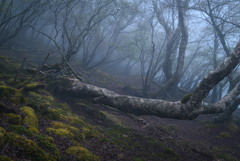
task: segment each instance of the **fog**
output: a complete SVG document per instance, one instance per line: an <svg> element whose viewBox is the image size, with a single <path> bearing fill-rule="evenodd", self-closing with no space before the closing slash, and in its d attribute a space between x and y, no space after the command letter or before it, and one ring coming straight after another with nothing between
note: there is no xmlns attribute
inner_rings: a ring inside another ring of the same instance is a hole
<svg viewBox="0 0 240 161"><path fill-rule="evenodd" d="M176 1L158 0L149 1L143 0L94 0L90 1L84 0L31 0L27 3L22 0L16 1L2 1L1 6L0 45L14 47L25 46L39 52L43 59L48 51L54 51L54 55L50 57L52 64L58 63L62 63L63 59L60 53L62 53L68 62L77 70L78 66L87 70L98 69L115 75L134 76L140 76L142 84L142 97L149 97L153 85L155 89L165 85L169 80L174 79L174 83L171 88L166 88L166 92L175 97L173 91L179 88L183 89L187 93L193 92L197 85L208 73L216 68L230 54L237 42L239 37L239 1L184 1L182 5L178 6ZM229 92L239 81L239 70L237 67L229 77L220 82L209 94L206 101L211 102L216 102ZM186 49L180 50L180 42L187 38ZM33 44L42 44L37 50ZM183 19L179 19L179 12L183 15ZM175 80L174 75L179 75Z"/></svg>

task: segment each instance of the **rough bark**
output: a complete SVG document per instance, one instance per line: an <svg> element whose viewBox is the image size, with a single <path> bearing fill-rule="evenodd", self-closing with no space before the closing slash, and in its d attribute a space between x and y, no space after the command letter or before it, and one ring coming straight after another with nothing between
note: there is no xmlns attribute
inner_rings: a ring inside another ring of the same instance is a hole
<svg viewBox="0 0 240 161"><path fill-rule="evenodd" d="M67 79L71 82L66 86L58 85L58 92L77 97L90 97L94 98L94 102L98 103L102 103L111 106L120 110L127 113L131 113L137 115L152 115L160 117L168 118L181 119L194 119L199 115L203 113L205 114L209 113L221 113L229 109L230 111L231 102L234 101L240 92L240 83L230 92L224 97L215 104L206 104L201 102L208 94L211 89L225 77L229 75L237 65L239 61L240 55L240 40L235 49L231 55L219 66L213 71L212 71L202 80L193 93L191 98L185 105L180 102L171 102L158 99L149 99L130 96L120 95L112 91L92 85L83 83L76 79ZM235 104L240 102L237 99Z"/></svg>
<svg viewBox="0 0 240 161"><path fill-rule="evenodd" d="M203 99L207 96L211 89L222 80L230 74L237 65L239 61L240 55L240 40L237 45L231 55L222 63L213 71L209 72L209 74L205 77L203 79L196 88L192 95L192 96L188 103L188 108L191 112L194 108L199 108L201 104Z"/></svg>

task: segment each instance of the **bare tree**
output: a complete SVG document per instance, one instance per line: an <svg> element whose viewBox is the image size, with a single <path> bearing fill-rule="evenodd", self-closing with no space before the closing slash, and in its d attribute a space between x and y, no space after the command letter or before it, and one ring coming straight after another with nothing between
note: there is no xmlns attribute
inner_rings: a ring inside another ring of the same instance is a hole
<svg viewBox="0 0 240 161"><path fill-rule="evenodd" d="M239 15L238 10L235 9L240 5L239 1L212 1L208 0L206 1L199 1L199 3L196 3L194 9L198 10L204 13L206 16L205 20L212 26L214 34L214 41L213 62L213 66L216 67L217 61L217 54L216 54L219 47L218 40L218 38L220 42L227 57L231 52L231 50L229 42L232 37L228 35L230 35L234 32L238 31L238 25L230 22L230 21L234 19ZM229 86L228 91L228 92L232 90L236 85L236 79L234 79L234 76L237 71L237 67L228 77ZM226 113L215 118L215 120L220 122L225 121L231 116L231 112L227 111ZM212 97L212 101L216 101L217 97L217 86L213 88ZM232 113L235 110L231 109ZM235 109L237 108L236 106Z"/></svg>
<svg viewBox="0 0 240 161"><path fill-rule="evenodd" d="M181 78L184 64L185 51L187 46L188 40L188 32L186 24L185 15L186 9L188 5L189 1L189 0L183 1L185 2L179 1L177 1L178 19L178 24L175 30L174 25L172 26L165 20L163 14L163 10L159 9L156 0L152 1L159 23L163 26L167 36L167 40L166 49L165 59L163 65L163 71L165 75L167 82L155 95L155 97L162 97L166 95L166 92L169 92L172 88L173 87L177 85ZM174 54L174 48L178 46L178 40L181 35L181 39L180 43L178 56L177 65L175 72L172 75L172 58ZM174 21L174 16L172 19L173 22L170 24L174 24L175 19ZM162 3L162 5L166 5L169 3ZM162 8L165 6L161 6Z"/></svg>
<svg viewBox="0 0 240 161"><path fill-rule="evenodd" d="M43 12L44 12L44 6L46 5L46 1L34 0L32 0L27 3L23 3L21 0L19 1L10 0L10 1L5 0L1 0L0 9L0 46L12 39L16 37L22 30L28 26L29 22L34 20L37 17Z"/></svg>

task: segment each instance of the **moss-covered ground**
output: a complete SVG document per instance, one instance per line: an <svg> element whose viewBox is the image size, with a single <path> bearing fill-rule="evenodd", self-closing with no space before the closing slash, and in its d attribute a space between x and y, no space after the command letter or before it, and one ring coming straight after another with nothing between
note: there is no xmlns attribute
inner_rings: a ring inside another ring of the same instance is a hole
<svg viewBox="0 0 240 161"><path fill-rule="evenodd" d="M25 81L30 78L31 74L23 72L14 85L12 84L16 70L20 64L5 57L0 57L0 103L12 110L0 113L0 161L5 160L54 160L105 161L166 161L189 160L200 161L204 160L209 161L221 159L224 160L240 160L239 152L240 150L240 133L238 121L238 117L234 116L234 121L223 124L216 124L212 122L213 115L202 115L194 121L165 119L151 116L136 116L119 111L111 107L100 104L93 104L90 98L82 98L60 97L54 90L54 82L41 76L37 76L33 83L27 85ZM126 86L121 79L119 79L103 72L97 71L93 77L97 80L96 78L104 77L105 78L95 83L107 87L108 82L114 82L117 86L122 88ZM33 87L38 84L44 84L48 88L27 92L24 89ZM128 87L131 91L136 93L135 87ZM70 82L65 82L68 87Z"/></svg>

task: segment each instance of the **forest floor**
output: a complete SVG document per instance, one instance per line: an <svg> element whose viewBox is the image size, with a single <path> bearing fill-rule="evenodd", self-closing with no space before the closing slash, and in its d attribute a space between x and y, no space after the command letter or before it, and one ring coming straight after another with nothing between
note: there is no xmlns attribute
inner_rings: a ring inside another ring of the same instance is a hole
<svg viewBox="0 0 240 161"><path fill-rule="evenodd" d="M240 125L239 121L240 115L240 110L235 111L233 121L222 124L217 124L212 121L214 115L200 115L196 120L181 120L169 119L151 116L136 116L131 114L127 114L108 106L101 104L93 104L90 98L63 98L53 94L54 100L51 104L51 108L65 104L71 109L69 113L65 112L66 116L71 115L75 115L86 122L86 127L90 126L91 132L96 131L105 137L96 137L93 135L84 139L77 139L77 142L83 147L98 157L102 161L159 161L164 160L175 161L179 160L190 161L218 161L222 160L231 161L240 160ZM106 88L120 94L139 96L141 95L141 77L137 77L115 76L98 70L93 74L80 68L81 72L86 79L88 83L101 87ZM67 149L76 145L75 140L70 138L57 135L46 131L47 128L52 127L52 123L57 121L69 125L69 119L57 119L48 118L44 115L37 112L38 118L38 134L31 133L31 135L26 135L25 132L16 132L21 136L33 140L36 144L47 152L52 153L52 150L44 146L38 142L37 137L47 135L52 137L57 148L61 155L61 160L77 160L77 155L71 155L65 152ZM25 154L23 149L17 148L9 143L5 144L0 144L0 156L7 156L13 160L34 160L32 156ZM15 105L6 98L0 98L0 102L15 109L23 119L27 116L18 109L25 105L29 105L29 102L21 104ZM3 127L8 133L18 131L9 127L14 127L7 122L5 117L1 115L0 120L0 127ZM8 84L9 78L2 77L0 80L3 84ZM42 95L46 95L46 89L51 91L51 87L46 87L48 88L37 93ZM83 126L78 123L73 126L83 131ZM5 49L0 55L14 55L14 53L8 54ZM35 80L47 85L46 80ZM28 127L23 122L19 126ZM152 87L152 92L156 91L156 87ZM31 100L30 95L27 100ZM28 77L23 74L22 77ZM5 62L2 59L1 63Z"/></svg>

